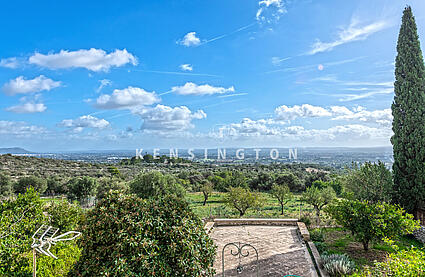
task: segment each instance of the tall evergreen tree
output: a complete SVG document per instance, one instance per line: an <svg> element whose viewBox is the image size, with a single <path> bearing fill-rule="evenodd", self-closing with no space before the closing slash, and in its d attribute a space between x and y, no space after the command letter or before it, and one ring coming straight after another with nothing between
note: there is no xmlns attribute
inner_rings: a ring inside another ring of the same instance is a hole
<svg viewBox="0 0 425 277"><path fill-rule="evenodd" d="M391 140L393 145L394 157L393 174L394 172L394 200L403 206L407 211L412 213L416 216L419 207L424 204L425 198L425 67L417 32L417 28L411 7L407 6L404 11L398 40L397 49L398 54L396 58L394 91L395 93L394 101L392 105L393 123L393 130L394 134Z"/></svg>

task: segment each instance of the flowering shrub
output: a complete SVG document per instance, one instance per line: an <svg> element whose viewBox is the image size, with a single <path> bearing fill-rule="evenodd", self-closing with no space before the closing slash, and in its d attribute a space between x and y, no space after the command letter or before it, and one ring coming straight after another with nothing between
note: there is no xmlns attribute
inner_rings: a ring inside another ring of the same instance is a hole
<svg viewBox="0 0 425 277"><path fill-rule="evenodd" d="M421 250L413 247L407 250L402 250L398 252L389 254L387 260L383 262L375 262L374 266L366 269L360 274L354 276L370 277L399 276L410 277L425 276L425 250Z"/></svg>
<svg viewBox="0 0 425 277"><path fill-rule="evenodd" d="M195 216L184 201L170 195L159 199L142 199L132 195L127 195L117 192L111 192L88 213L86 220L82 227L82 236L79 241L82 248L81 258L67 276L212 276L214 272L212 268L215 254L215 247L213 242L205 232L201 220Z"/></svg>

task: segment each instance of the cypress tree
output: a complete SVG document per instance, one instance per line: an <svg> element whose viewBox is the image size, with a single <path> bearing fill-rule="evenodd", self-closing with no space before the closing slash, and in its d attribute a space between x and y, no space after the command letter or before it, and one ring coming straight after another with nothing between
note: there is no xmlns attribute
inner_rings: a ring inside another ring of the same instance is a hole
<svg viewBox="0 0 425 277"><path fill-rule="evenodd" d="M395 67L394 100L392 105L393 123L393 130L394 134L391 140L393 145L394 157L393 171L394 175L394 200L417 217L417 212L420 207L424 205L425 197L425 67L417 32L417 28L411 7L407 6L404 11L397 46L397 54Z"/></svg>

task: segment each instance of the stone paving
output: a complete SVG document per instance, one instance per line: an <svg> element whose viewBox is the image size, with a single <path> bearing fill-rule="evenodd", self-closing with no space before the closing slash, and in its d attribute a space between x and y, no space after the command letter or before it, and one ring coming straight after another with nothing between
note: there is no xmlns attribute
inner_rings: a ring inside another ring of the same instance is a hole
<svg viewBox="0 0 425 277"><path fill-rule="evenodd" d="M305 245L299 237L297 233L297 227L293 226L265 226L243 225L241 226L221 226L215 227L210 235L217 246L217 253L214 265L217 277L222 276L222 252L223 248L227 243L234 242L248 243L256 248L259 256L259 276L282 277L286 275L309 276L317 276L314 266L307 249ZM225 276L242 276L240 277L257 276L256 271L257 267L255 251L247 247L243 248L250 252L248 257L242 257L241 264L244 269L240 275L235 271L239 263L239 259L231 254L231 249L235 253L238 249L229 245L225 250ZM246 250L242 252L246 255Z"/></svg>

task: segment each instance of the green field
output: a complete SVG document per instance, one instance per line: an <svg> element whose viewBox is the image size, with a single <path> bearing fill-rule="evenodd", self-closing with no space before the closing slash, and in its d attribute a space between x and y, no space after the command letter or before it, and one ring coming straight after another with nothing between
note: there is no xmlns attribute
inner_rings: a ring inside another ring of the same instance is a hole
<svg viewBox="0 0 425 277"><path fill-rule="evenodd" d="M278 218L300 218L300 207L302 215L303 214L312 212L312 208L311 206L300 201L300 194L295 194L293 199L292 199L284 206L284 214L280 215L280 203L268 193L260 193L264 199L264 203L263 207L257 210L250 209L244 217ZM239 217L239 214L226 205L224 201L225 193L215 192L209 197L205 206L203 206L203 194L200 192L195 192L193 193L188 193L186 197L192 209L200 218L216 217Z"/></svg>

